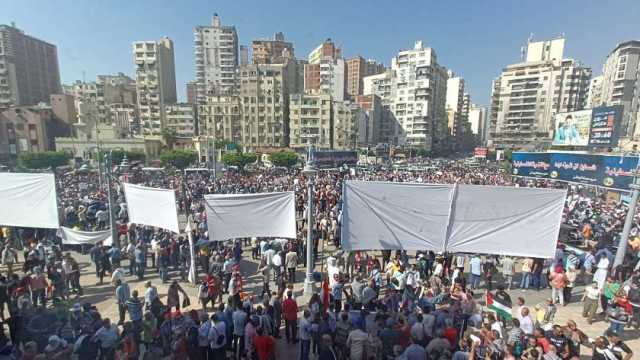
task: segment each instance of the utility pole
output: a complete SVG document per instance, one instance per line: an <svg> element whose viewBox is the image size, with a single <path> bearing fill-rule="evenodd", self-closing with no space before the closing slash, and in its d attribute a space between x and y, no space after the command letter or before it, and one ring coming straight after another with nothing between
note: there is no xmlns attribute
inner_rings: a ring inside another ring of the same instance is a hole
<svg viewBox="0 0 640 360"><path fill-rule="evenodd" d="M310 296L313 292L313 287L314 283L313 278L313 273L315 266L313 251L314 246L313 239L313 232L312 228L314 220L314 209L315 179L317 172L315 165L314 147L310 144L309 148L307 162L303 171L307 181L308 195L307 218L307 233L306 256L307 269L306 273L306 277L304 285L304 294Z"/></svg>

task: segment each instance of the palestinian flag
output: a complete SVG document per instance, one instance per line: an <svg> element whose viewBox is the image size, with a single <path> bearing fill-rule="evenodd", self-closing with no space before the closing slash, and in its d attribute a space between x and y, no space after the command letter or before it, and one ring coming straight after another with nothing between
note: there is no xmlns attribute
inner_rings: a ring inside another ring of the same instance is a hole
<svg viewBox="0 0 640 360"><path fill-rule="evenodd" d="M499 299L495 299L492 293L488 292L486 294L486 304L488 308L496 312L498 316L499 316L509 321L512 317L511 312L512 311L511 307L505 304L500 302Z"/></svg>

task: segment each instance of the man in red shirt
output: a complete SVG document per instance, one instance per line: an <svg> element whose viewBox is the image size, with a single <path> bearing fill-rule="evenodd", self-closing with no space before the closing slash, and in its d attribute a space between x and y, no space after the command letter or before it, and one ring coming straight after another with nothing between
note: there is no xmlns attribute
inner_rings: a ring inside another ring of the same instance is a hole
<svg viewBox="0 0 640 360"><path fill-rule="evenodd" d="M30 278L29 285L32 295L32 302L35 308L37 307L39 298L41 306L46 309L46 289L48 286L47 280L40 267L35 267L35 272Z"/></svg>
<svg viewBox="0 0 640 360"><path fill-rule="evenodd" d="M275 343L272 337L264 334L262 327L258 327L256 330L257 335L253 339L255 350L259 360L268 360L275 359Z"/></svg>
<svg viewBox="0 0 640 360"><path fill-rule="evenodd" d="M292 297L292 291L288 290L287 293L287 299L284 300L282 304L285 322L285 331L286 335L287 343L296 343L297 329L297 319L298 307L296 301Z"/></svg>

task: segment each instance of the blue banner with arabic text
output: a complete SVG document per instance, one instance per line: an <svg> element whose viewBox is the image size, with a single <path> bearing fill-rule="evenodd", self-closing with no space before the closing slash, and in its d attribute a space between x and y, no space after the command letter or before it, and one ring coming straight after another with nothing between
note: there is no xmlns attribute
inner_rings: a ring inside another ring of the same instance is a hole
<svg viewBox="0 0 640 360"><path fill-rule="evenodd" d="M550 158L549 153L514 152L512 155L512 167L514 175L530 177L547 178L549 175L550 164L549 159Z"/></svg>

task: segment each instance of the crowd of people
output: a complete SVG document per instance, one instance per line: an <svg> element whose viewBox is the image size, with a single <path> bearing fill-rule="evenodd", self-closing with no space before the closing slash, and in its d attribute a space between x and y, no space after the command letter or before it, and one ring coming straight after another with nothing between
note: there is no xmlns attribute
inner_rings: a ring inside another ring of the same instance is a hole
<svg viewBox="0 0 640 360"><path fill-rule="evenodd" d="M472 254L437 254L433 252L342 251L340 245L342 181L353 179L383 181L549 187L568 187L548 180L517 179L495 166L467 166L460 162L446 162L418 172L387 169L320 171L315 181L313 224L307 224L307 180L299 171L242 173L230 172L214 179L205 174L132 174L128 180L143 185L175 189L179 210L194 221L192 232L196 250L198 304L193 303L181 283L186 283L192 258L187 236L128 222L125 195L116 183L113 188L116 224L122 247L97 245L88 250L98 284L110 281L118 308L118 321L103 317L94 304L83 302L80 267L71 252L64 252L54 231L4 228L0 238L4 247L0 256L8 275L0 278L0 314L10 333L0 338L0 358L105 359L173 358L178 359L277 359L276 340L285 337L288 348L297 343L300 359L504 359L575 359L588 348L594 359L629 359L633 354L621 339L627 326L640 326L639 262L640 240L639 222L635 220L626 260L613 269L613 248L621 231L627 209L622 201L612 201L581 186L569 185L563 224L569 229L565 243L575 240L575 246L559 246L554 259L519 258ZM219 243L208 240L203 194L256 192L295 191L298 239L251 238ZM80 230L91 231L109 228L107 196L95 173L68 173L57 177L62 225ZM582 316L590 323L604 319L610 323L607 332L590 339L572 320L560 325L553 321L557 310L571 302L583 302ZM306 232L311 225L314 260L319 270L313 275L318 289L304 304L295 286L305 279L295 272L306 265ZM549 291L543 303L527 303L527 291ZM130 289L127 282L146 281L144 295ZM151 280L168 285L164 302ZM256 274L240 267L245 261L258 263ZM524 293L513 301L507 291L518 288ZM493 311L488 299L505 307L509 311ZM586 287L581 298L572 291L578 285ZM257 274L258 284L249 283ZM5 319L5 303L10 317Z"/></svg>

